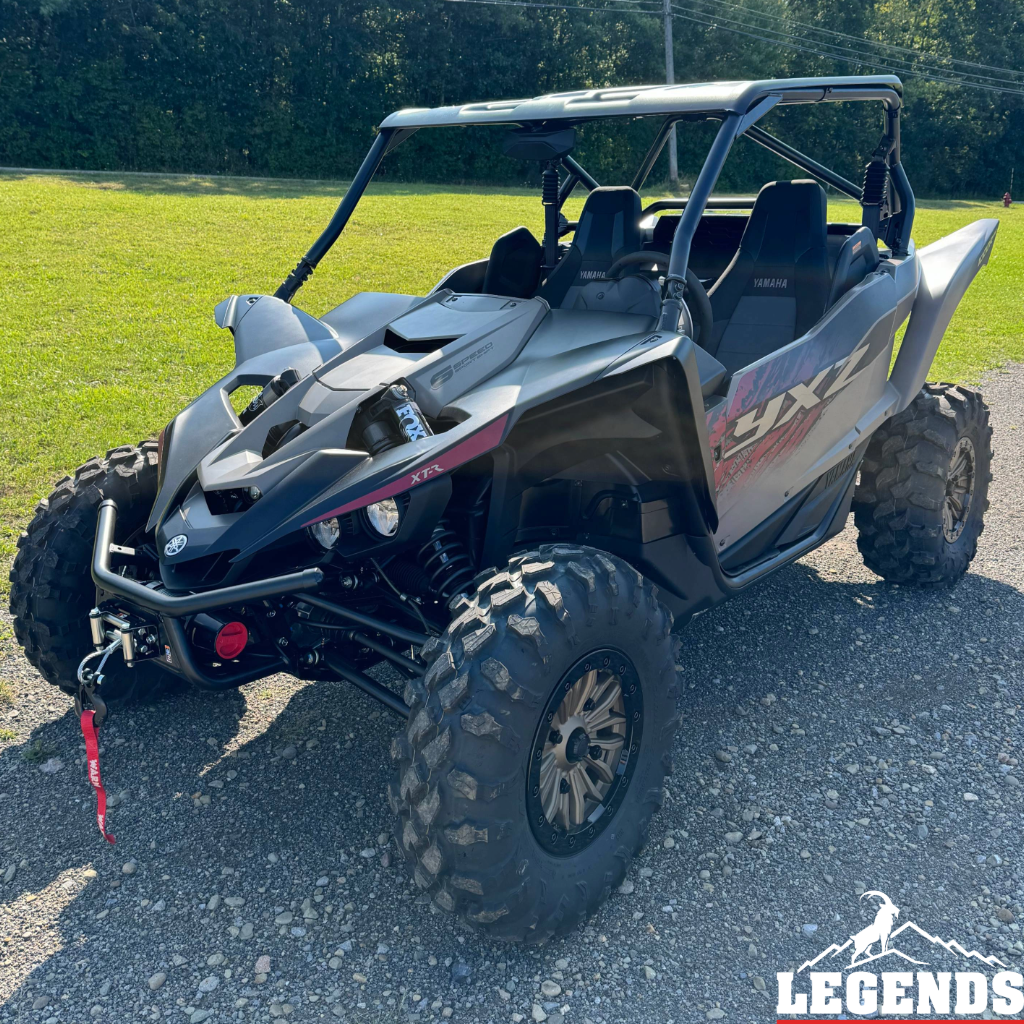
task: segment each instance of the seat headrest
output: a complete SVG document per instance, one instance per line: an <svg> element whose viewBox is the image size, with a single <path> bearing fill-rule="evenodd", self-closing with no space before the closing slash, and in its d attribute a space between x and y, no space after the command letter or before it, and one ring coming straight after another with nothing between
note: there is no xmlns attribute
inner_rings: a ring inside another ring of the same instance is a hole
<svg viewBox="0 0 1024 1024"><path fill-rule="evenodd" d="M630 187L599 187L589 193L578 222L573 245L582 255L581 276L588 272L605 271L624 254L635 252L642 248L642 233L640 227L642 208L639 194Z"/></svg>
<svg viewBox="0 0 1024 1024"><path fill-rule="evenodd" d="M827 202L825 192L817 182L810 180L772 181L763 186L757 197L739 247L760 262L794 263L808 250L824 246L827 233Z"/></svg>

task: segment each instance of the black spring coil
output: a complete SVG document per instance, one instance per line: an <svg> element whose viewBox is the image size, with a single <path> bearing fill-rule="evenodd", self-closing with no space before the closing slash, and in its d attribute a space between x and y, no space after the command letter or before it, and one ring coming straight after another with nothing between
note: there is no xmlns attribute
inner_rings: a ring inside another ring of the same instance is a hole
<svg viewBox="0 0 1024 1024"><path fill-rule="evenodd" d="M418 560L429 577L431 590L442 599L447 602L456 594L465 590L474 573L470 559L465 547L446 520L442 519L437 523L429 540L418 552Z"/></svg>
<svg viewBox="0 0 1024 1024"><path fill-rule="evenodd" d="M556 166L553 162L549 162L542 172L542 206L553 205L557 206L558 202L559 186L559 174Z"/></svg>
<svg viewBox="0 0 1024 1024"><path fill-rule="evenodd" d="M872 160L866 165L863 183L862 205L869 205L882 206L886 199L888 188L888 176L886 162L879 160Z"/></svg>

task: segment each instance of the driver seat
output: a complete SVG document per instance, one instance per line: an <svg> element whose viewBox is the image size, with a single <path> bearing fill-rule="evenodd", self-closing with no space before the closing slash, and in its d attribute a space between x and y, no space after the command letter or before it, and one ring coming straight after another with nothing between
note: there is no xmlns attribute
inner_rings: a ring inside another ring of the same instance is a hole
<svg viewBox="0 0 1024 1024"><path fill-rule="evenodd" d="M596 188L589 193L579 219L572 244L537 292L553 308L598 310L608 312L631 312L656 317L661 305L657 283L635 275L628 275L617 281L607 279L607 272L618 259L643 248L643 235L640 225L642 206L639 194L630 186Z"/></svg>

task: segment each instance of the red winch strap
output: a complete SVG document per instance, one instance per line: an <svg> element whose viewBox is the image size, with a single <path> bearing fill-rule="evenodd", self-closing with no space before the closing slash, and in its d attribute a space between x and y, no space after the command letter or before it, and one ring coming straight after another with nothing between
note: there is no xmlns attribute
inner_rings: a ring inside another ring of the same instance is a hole
<svg viewBox="0 0 1024 1024"><path fill-rule="evenodd" d="M97 824L102 835L111 844L115 844L115 837L106 830L106 795L101 779L99 764L99 757L97 731L93 721L95 713L93 709L82 710L80 722L86 748L88 778L97 795Z"/></svg>

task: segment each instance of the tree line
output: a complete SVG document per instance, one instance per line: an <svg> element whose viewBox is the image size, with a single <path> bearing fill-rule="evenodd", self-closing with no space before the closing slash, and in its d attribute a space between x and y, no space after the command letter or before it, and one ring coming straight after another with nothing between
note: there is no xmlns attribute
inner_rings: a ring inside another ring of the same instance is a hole
<svg viewBox="0 0 1024 1024"><path fill-rule="evenodd" d="M212 173L343 179L352 174L383 117L394 109L533 95L589 87L664 81L663 29L660 18L627 10L593 11L485 5L424 0L0 0L0 165ZM949 77L947 57L998 70L1024 67L1024 0L747 0L747 8L777 16L780 24L820 25L844 41L853 61L907 47L935 54L936 77ZM1024 96L907 76L903 128L905 163L917 194L948 197L999 196L1008 187L1012 169L1024 174ZM777 44L778 40L681 17L674 25L677 81L869 73L873 68ZM390 179L504 185L536 180L531 169L501 158L496 130L421 132L387 159L386 174ZM877 143L882 121L874 104L793 108L772 113L765 125L852 178ZM582 129L579 156L601 180L625 181L638 160L635 148L652 137L657 126L643 120L627 125L591 124ZM730 160L721 187L747 190L785 170L772 155L745 144L742 158ZM708 125L682 125L679 132L680 176L691 181L708 147ZM882 44L858 55L846 35ZM981 68L975 81L1005 79ZM723 18L743 9L723 4ZM713 12L719 0L697 0ZM665 178L664 157L653 176Z"/></svg>

